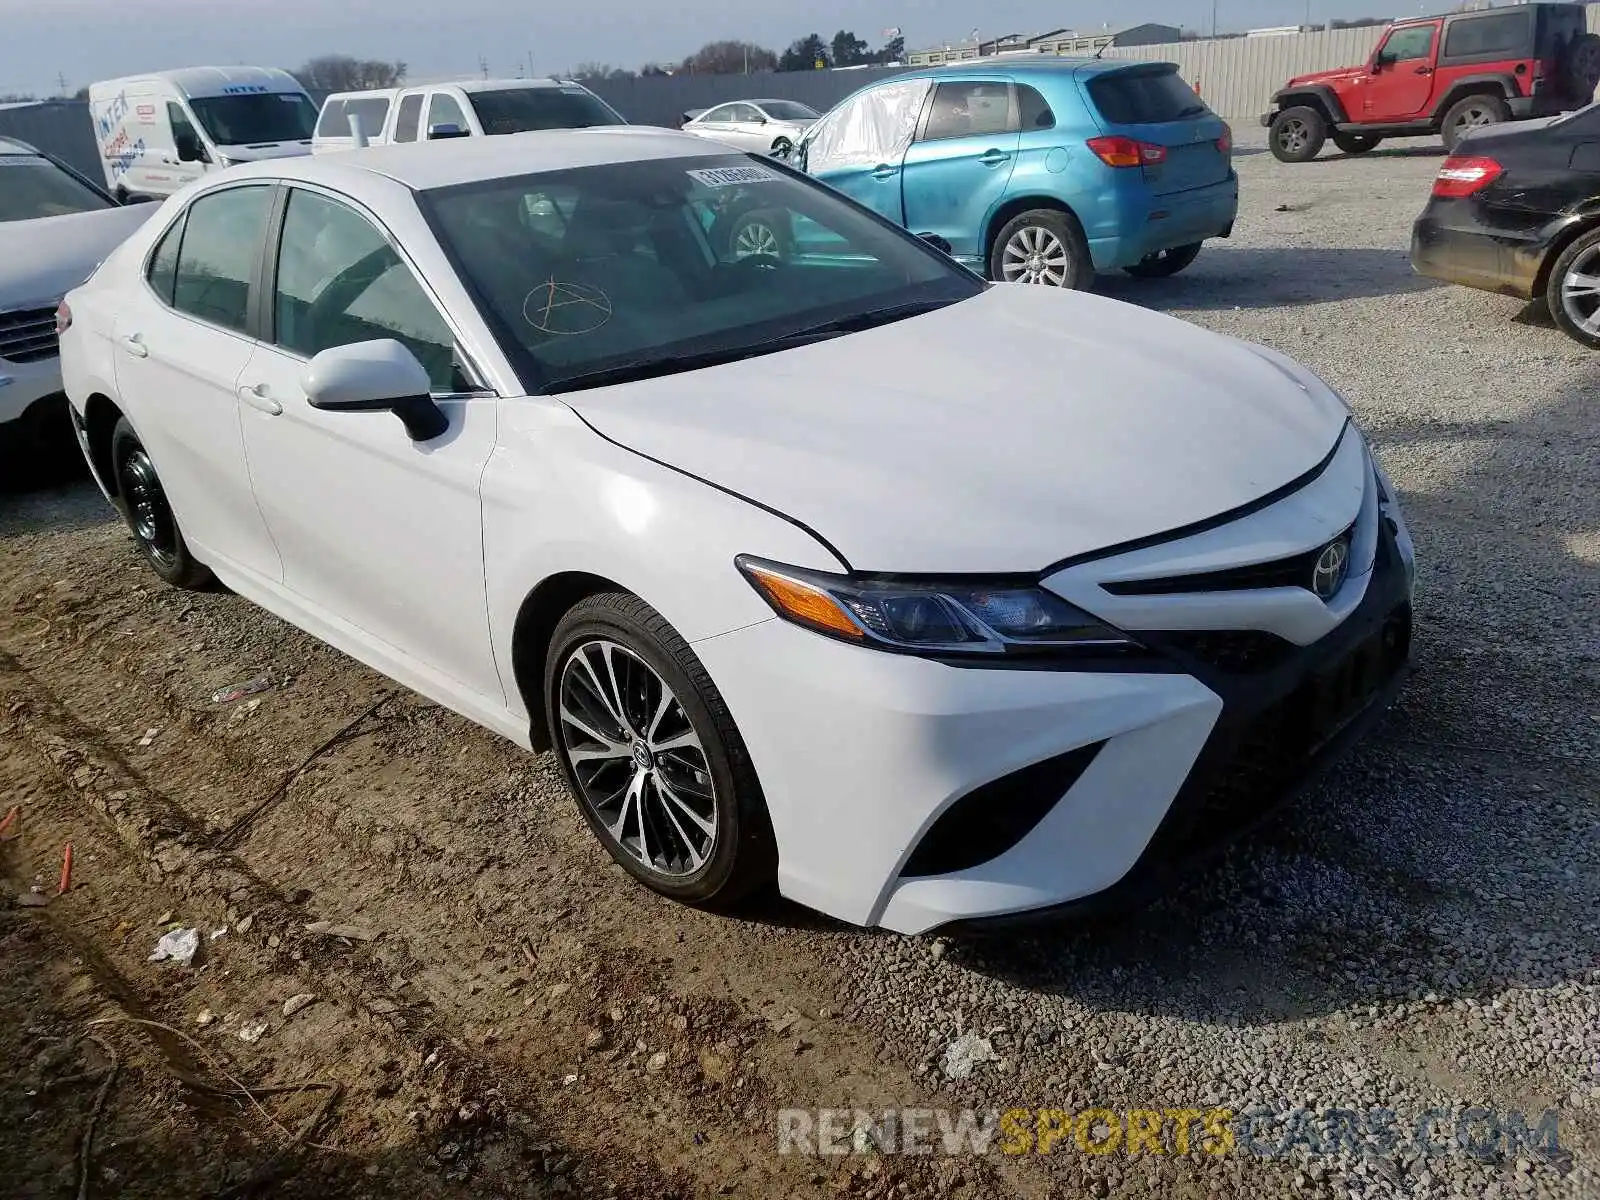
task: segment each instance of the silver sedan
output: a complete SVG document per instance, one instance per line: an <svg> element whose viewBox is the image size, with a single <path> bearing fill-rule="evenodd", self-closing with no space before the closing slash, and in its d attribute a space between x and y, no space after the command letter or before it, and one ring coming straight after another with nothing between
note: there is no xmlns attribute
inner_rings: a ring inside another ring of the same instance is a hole
<svg viewBox="0 0 1600 1200"><path fill-rule="evenodd" d="M805 130L821 116L804 103L779 99L761 99L725 103L695 115L682 126L683 130L748 152L787 154Z"/></svg>

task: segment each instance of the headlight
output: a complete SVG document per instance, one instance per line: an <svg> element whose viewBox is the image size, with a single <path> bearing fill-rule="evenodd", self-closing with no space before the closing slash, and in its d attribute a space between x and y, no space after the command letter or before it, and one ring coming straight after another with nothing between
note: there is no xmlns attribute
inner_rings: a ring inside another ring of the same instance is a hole
<svg viewBox="0 0 1600 1200"><path fill-rule="evenodd" d="M1139 644L1048 591L1030 584L1007 581L905 579L892 577L858 578L796 568L741 555L735 561L740 571L779 616L820 633L853 643L885 649L932 654L1035 655L1042 654L1115 654L1140 649Z"/></svg>

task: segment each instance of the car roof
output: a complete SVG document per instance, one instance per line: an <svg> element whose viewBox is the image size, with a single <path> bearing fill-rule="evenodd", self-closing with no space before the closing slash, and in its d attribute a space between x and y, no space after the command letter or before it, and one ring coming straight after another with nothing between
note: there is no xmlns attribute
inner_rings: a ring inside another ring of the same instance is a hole
<svg viewBox="0 0 1600 1200"><path fill-rule="evenodd" d="M1093 75L1143 66L1166 66L1176 68L1177 64L1156 60L1050 56L1018 56L996 56L928 67L894 77L886 82L910 78L944 78L966 76L1052 76L1074 74Z"/></svg>
<svg viewBox="0 0 1600 1200"><path fill-rule="evenodd" d="M260 177L321 184L341 190L360 187L361 180L377 176L391 179L411 189L421 191L514 176L592 166L665 159L723 156L740 152L710 148L704 138L646 126L608 126L581 130L565 129L376 146L325 156L299 156L244 163L229 169L228 178Z"/></svg>
<svg viewBox="0 0 1600 1200"><path fill-rule="evenodd" d="M205 98L227 94L225 88L236 86L271 86L276 90L303 90L298 81L286 71L279 68L234 65L221 67L206 66L175 69L105 81L94 86L104 88L160 80L167 81L188 98Z"/></svg>
<svg viewBox="0 0 1600 1200"><path fill-rule="evenodd" d="M24 155L42 157L39 151L32 145L10 137L0 136L0 152L9 155Z"/></svg>
<svg viewBox="0 0 1600 1200"><path fill-rule="evenodd" d="M446 81L427 86L455 86L468 93L537 88L550 88L580 86L576 84L547 77L510 79ZM426 85L414 85L420 87Z"/></svg>

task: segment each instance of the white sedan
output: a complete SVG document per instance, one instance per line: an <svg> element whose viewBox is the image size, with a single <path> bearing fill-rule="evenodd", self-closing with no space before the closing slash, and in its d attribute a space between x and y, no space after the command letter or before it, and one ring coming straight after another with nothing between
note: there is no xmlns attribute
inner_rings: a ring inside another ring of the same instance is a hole
<svg viewBox="0 0 1600 1200"><path fill-rule="evenodd" d="M726 103L694 115L682 127L684 132L720 142L739 150L786 156L801 137L821 116L815 110L800 102L778 99L762 99Z"/></svg>
<svg viewBox="0 0 1600 1200"><path fill-rule="evenodd" d="M244 165L177 194L62 309L66 383L85 454L153 571L176 586L226 585L380 671L530 749L553 749L592 832L634 877L671 898L720 906L767 887L845 921L906 931L1130 901L1258 817L1352 739L1395 693L1409 654L1413 549L1393 491L1338 394L1278 354L1095 295L983 282L926 244L785 167L671 132L621 128L472 139ZM740 257L727 230L751 214L808 231L785 260Z"/></svg>

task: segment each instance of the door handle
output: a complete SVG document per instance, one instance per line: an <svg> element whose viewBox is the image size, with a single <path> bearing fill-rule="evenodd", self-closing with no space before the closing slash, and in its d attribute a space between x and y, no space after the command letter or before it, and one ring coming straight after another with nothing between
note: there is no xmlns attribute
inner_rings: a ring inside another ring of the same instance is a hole
<svg viewBox="0 0 1600 1200"><path fill-rule="evenodd" d="M881 180L890 178L898 173L898 168L887 165L880 165L871 172L873 177Z"/></svg>
<svg viewBox="0 0 1600 1200"><path fill-rule="evenodd" d="M1415 69L1415 74L1421 76L1425 76L1432 73L1432 68L1425 66L1420 66Z"/></svg>
<svg viewBox="0 0 1600 1200"><path fill-rule="evenodd" d="M241 386L238 390L239 398L249 406L268 415L281 415L283 408L281 404L267 396L265 385L259 384L252 386Z"/></svg>
<svg viewBox="0 0 1600 1200"><path fill-rule="evenodd" d="M125 335L119 339L124 350L133 357L140 358L148 357L149 351L142 341L142 334Z"/></svg>
<svg viewBox="0 0 1600 1200"><path fill-rule="evenodd" d="M1010 154L997 150L990 149L977 160L985 166L995 166L1010 159Z"/></svg>

